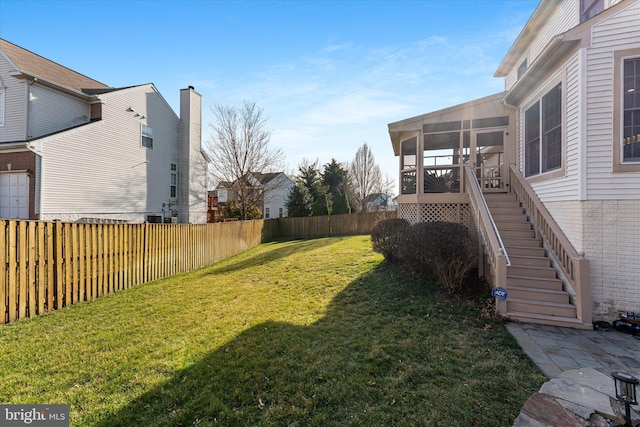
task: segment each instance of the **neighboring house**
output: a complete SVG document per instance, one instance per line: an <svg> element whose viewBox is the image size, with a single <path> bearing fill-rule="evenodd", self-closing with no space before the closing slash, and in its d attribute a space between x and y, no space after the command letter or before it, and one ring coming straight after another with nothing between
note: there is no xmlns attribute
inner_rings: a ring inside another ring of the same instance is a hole
<svg viewBox="0 0 640 427"><path fill-rule="evenodd" d="M391 202L388 197L388 195L384 193L374 193L367 196L364 200L365 207L364 211L369 212L376 212L380 211L393 210L391 206Z"/></svg>
<svg viewBox="0 0 640 427"><path fill-rule="evenodd" d="M233 199L232 188L232 182L224 181L220 181L215 190L218 200L219 206L222 207L226 206L226 201Z"/></svg>
<svg viewBox="0 0 640 427"><path fill-rule="evenodd" d="M640 126L640 0L542 0L495 73L505 80L505 92L388 125L395 154L400 157L399 216L412 222L442 220L463 222L476 231L485 248L484 262L479 266L491 283L507 289L507 300L497 302L498 311L512 318L531 322L590 328L592 320L613 320L619 311L640 312L639 285L635 269L640 253Z"/></svg>
<svg viewBox="0 0 640 427"><path fill-rule="evenodd" d="M180 118L170 107L152 83L122 88L112 88L4 40L0 39L0 217L48 220L83 221L159 222L171 220L184 223L205 223L207 210L207 191L206 172L208 160L201 150L201 96L191 87L180 90Z"/></svg>
<svg viewBox="0 0 640 427"><path fill-rule="evenodd" d="M263 219L282 218L287 217L288 213L286 203L289 194L294 184L292 180L287 175L281 172L276 173L258 174L253 174L256 179L264 189L264 196L260 207L263 214Z"/></svg>
<svg viewBox="0 0 640 427"><path fill-rule="evenodd" d="M250 193L249 200L258 207L264 219L282 218L288 216L286 205L287 198L294 184L292 180L283 172L267 173L262 173L250 172L245 180L237 180L232 183L225 181L220 182L216 188L217 193L220 206L224 206L229 200L238 200L240 192L240 181L247 181L247 186L244 191Z"/></svg>

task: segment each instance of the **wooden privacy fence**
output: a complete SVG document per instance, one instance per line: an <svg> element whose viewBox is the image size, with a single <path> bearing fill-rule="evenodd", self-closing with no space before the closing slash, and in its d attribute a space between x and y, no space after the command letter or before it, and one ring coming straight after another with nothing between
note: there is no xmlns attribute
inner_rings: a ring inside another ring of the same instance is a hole
<svg viewBox="0 0 640 427"><path fill-rule="evenodd" d="M397 217L397 211L381 211L379 212L369 212L324 216L318 216L287 218L281 218L265 221L265 228L269 230L275 237L282 238L304 238L327 237L365 234L369 234L374 223L380 220Z"/></svg>
<svg viewBox="0 0 640 427"><path fill-rule="evenodd" d="M0 324L39 315L80 302L87 301L140 284L202 267L276 238L307 238L362 234L367 234L376 220L397 216L394 211L304 218L286 218L275 220L244 221L198 225L180 224L97 224L0 220L0 310Z"/></svg>
<svg viewBox="0 0 640 427"><path fill-rule="evenodd" d="M0 318L0 323L7 323L18 319L40 315L79 302L86 301L139 284L195 269L225 258L260 244L263 236L263 221L255 221L194 225L130 224L93 224L0 220L0 261L3 267L0 272L0 305L4 309Z"/></svg>

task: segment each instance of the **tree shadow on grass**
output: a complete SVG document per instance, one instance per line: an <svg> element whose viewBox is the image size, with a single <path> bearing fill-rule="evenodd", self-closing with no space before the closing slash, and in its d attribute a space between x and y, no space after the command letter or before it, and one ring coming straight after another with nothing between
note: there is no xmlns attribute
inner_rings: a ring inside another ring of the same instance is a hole
<svg viewBox="0 0 640 427"><path fill-rule="evenodd" d="M489 340L483 325L452 318L460 307L445 299L425 296L425 284L400 278L387 268L379 268L348 285L331 303L324 317L311 325L300 326L272 321L262 323L246 330L224 345L211 352L186 369L175 372L173 377L102 420L99 426L176 426L199 425L248 426L359 426L392 425L412 426L427 425L510 425L522 404L539 385L523 374L524 379L513 375L500 378L506 369L526 370L522 366L528 366L510 336L498 333L492 345L502 351L501 362L483 363L495 349L479 350L474 337L480 335ZM498 402L492 407L488 397Z"/></svg>
<svg viewBox="0 0 640 427"><path fill-rule="evenodd" d="M249 268L285 258L291 255L302 252L315 250L335 243L336 237L332 240L328 239L313 239L301 241L299 240L285 240L273 242L274 246L270 249L246 259L240 259L231 263L220 263L209 267L201 274L204 276L214 274L226 273ZM270 244L263 244L264 247Z"/></svg>

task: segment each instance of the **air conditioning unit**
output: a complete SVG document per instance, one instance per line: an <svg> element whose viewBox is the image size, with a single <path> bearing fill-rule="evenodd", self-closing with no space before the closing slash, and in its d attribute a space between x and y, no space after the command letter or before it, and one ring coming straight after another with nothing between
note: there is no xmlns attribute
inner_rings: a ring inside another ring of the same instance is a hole
<svg viewBox="0 0 640 427"><path fill-rule="evenodd" d="M151 215L147 215L147 222L150 223L162 223L162 216L158 214L149 214Z"/></svg>

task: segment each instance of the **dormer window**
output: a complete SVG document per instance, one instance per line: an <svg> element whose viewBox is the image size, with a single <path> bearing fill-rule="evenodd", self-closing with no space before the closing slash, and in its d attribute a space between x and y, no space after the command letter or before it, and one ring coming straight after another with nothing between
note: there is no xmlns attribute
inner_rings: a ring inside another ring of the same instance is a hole
<svg viewBox="0 0 640 427"><path fill-rule="evenodd" d="M605 3L604 5L605 0L580 0L580 23L584 22L589 19L596 15L604 10Z"/></svg>
<svg viewBox="0 0 640 427"><path fill-rule="evenodd" d="M151 127L144 124L141 124L141 134L142 136L141 143L143 147L152 148L153 148L153 131Z"/></svg>

